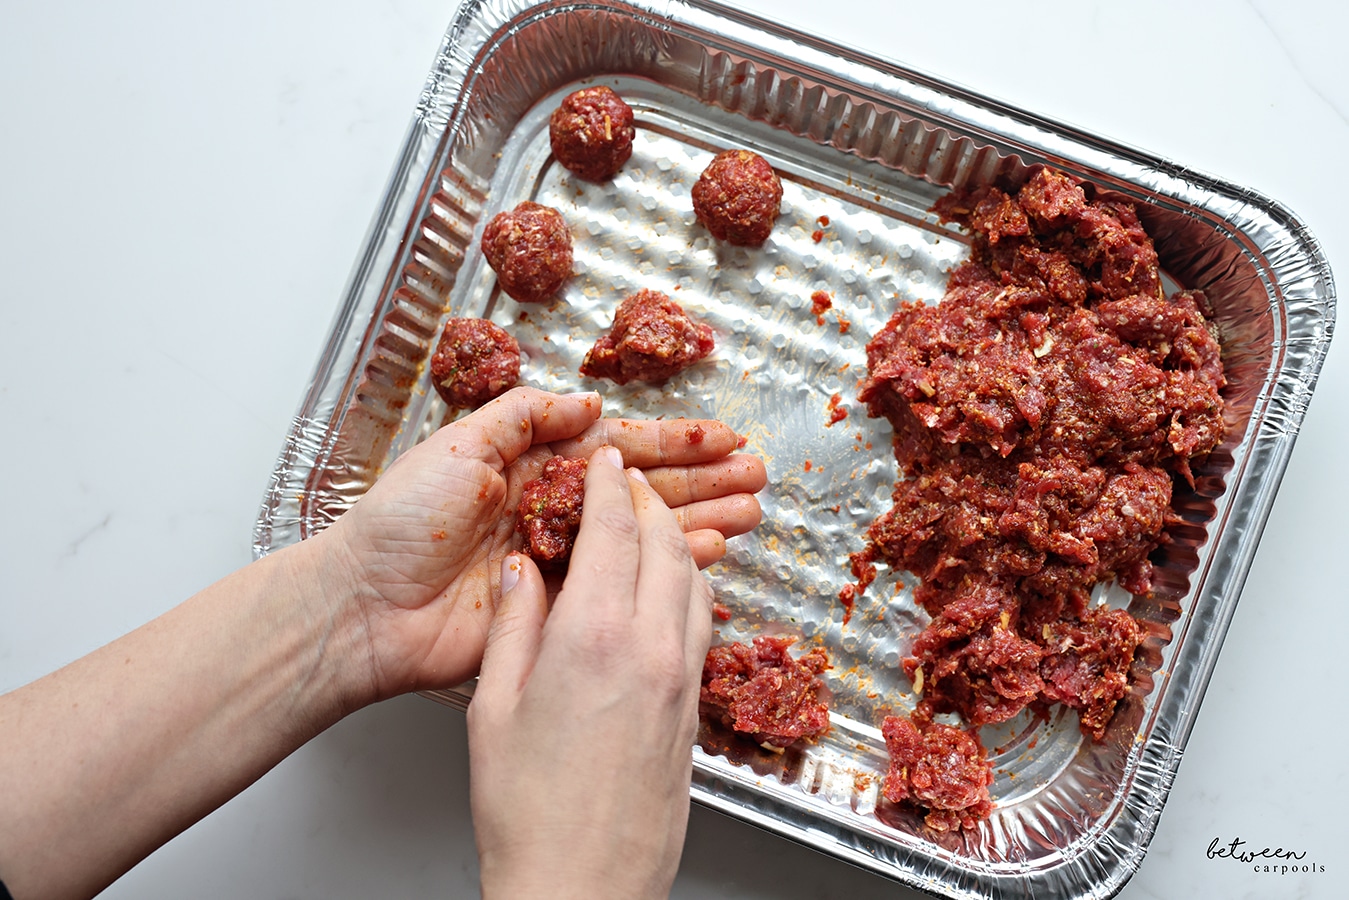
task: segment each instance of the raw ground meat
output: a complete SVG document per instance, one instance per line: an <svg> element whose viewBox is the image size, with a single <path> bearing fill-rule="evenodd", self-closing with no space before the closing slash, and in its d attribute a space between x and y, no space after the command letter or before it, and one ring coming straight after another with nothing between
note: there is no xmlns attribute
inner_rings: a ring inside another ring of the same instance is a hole
<svg viewBox="0 0 1349 900"><path fill-rule="evenodd" d="M714 238L739 246L760 246L767 240L778 215L783 194L781 183L771 166L764 158L748 150L732 149L718 154L702 173L692 190L692 201L696 218L710 231Z"/></svg>
<svg viewBox="0 0 1349 900"><path fill-rule="evenodd" d="M475 318L452 318L445 325L431 360L430 369L434 387L448 406L458 409L473 409L502 394L517 383L520 369L520 350L517 341L501 328L487 320Z"/></svg>
<svg viewBox="0 0 1349 900"><path fill-rule="evenodd" d="M590 181L601 182L612 178L630 157L635 133L633 111L611 88L597 86L570 93L551 115L549 129L551 149L559 163L578 176Z"/></svg>
<svg viewBox="0 0 1349 900"><path fill-rule="evenodd" d="M738 642L712 648L707 655L702 676L701 702L735 730L750 735L757 741L782 748L796 741L817 738L829 729L828 707L817 695L823 685L817 676L829 667L827 652L818 646L795 660L786 651L795 641L789 637L755 637L752 647Z"/></svg>
<svg viewBox="0 0 1349 900"><path fill-rule="evenodd" d="M928 721L933 713L958 712L974 727L1006 721L1039 696L1044 687L1039 670L1044 651L1035 643L1019 637L1014 628L1015 605L1010 603L1009 595L987 580L971 578L964 583L961 590L940 609L929 626L916 638L911 656L902 665L923 699L915 718Z"/></svg>
<svg viewBox="0 0 1349 900"><path fill-rule="evenodd" d="M943 832L972 827L989 816L994 807L987 787L993 782L992 770L977 734L938 723L926 723L920 727L908 718L889 716L883 720L882 731L891 763L884 784L884 797L892 803L908 802L926 811L925 822L933 831Z"/></svg>
<svg viewBox="0 0 1349 900"><path fill-rule="evenodd" d="M516 206L514 210L497 214L486 226L480 246L489 265L495 271L502 290L518 302L531 303L544 302L553 296L572 273L573 257L571 235L561 214L555 209L527 201Z"/></svg>
<svg viewBox="0 0 1349 900"><path fill-rule="evenodd" d="M525 540L525 551L544 569L560 569L566 565L579 530L584 492L584 480L587 467L587 460L553 456L546 461L541 476L524 484L520 505L517 528Z"/></svg>
<svg viewBox="0 0 1349 900"><path fill-rule="evenodd" d="M622 301L617 310L610 333L600 338L587 354L580 369L581 374L589 377L609 379L620 385L636 380L655 383L662 382L710 354L714 347L713 332L709 326L696 322L687 315L680 305L662 293L644 289Z"/></svg>
<svg viewBox="0 0 1349 900"><path fill-rule="evenodd" d="M902 665L911 678L921 679L919 718L955 711L973 725L1003 721L1036 700L1066 702L1079 711L1082 731L1099 740L1126 685L1139 630L1128 614L1087 609L1091 588L1112 579L1136 595L1151 590L1151 554L1170 520L1173 481L1193 482L1189 460L1210 452L1224 436L1221 350L1199 291L1163 296L1156 252L1132 205L1088 199L1085 189L1061 173L1042 169L1014 196L994 187L952 193L936 203L937 214L972 231L971 259L954 270L940 304L903 303L867 345L868 375L858 395L871 414L891 421L902 478L894 488L892 508L870 525L867 548L852 559L856 582L839 595L848 608L872 578L877 559L920 578L914 597L934 618Z"/></svg>
<svg viewBox="0 0 1349 900"><path fill-rule="evenodd" d="M1061 621L1043 626L1044 641L1047 649L1041 670L1045 686L1043 698L1063 703L1078 711L1082 730L1098 741L1102 738L1117 702L1127 692L1129 667L1141 636L1137 622L1123 610L1098 607L1087 611L1077 621Z"/></svg>

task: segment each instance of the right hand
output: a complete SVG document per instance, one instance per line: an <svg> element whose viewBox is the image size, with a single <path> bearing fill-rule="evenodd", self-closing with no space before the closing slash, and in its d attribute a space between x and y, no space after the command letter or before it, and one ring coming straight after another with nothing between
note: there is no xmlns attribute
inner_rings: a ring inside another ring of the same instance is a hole
<svg viewBox="0 0 1349 900"><path fill-rule="evenodd" d="M711 590L698 571L676 517L635 468L624 472L616 449L603 447L590 458L581 527L562 589L549 614L544 583L532 561L520 554L506 557L503 595L490 631L478 685L468 712L472 807L479 850L483 897L652 898L667 896L676 871L686 829L701 670L711 637Z"/></svg>

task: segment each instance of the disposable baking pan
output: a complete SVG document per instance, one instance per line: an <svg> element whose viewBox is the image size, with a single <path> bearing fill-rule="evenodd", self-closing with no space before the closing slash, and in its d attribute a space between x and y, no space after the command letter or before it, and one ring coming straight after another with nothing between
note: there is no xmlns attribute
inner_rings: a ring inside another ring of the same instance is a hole
<svg viewBox="0 0 1349 900"><path fill-rule="evenodd" d="M737 429L769 464L764 523L709 574L733 618L719 628L721 641L784 632L830 649L833 731L817 745L775 754L704 724L693 756L696 801L911 886L950 897L1110 897L1140 864L1160 814L1331 337L1334 308L1332 276L1317 243L1291 211L1254 192L741 12L703 2L545 2L468 0L447 31L392 177L265 497L254 538L257 555L316 533L351 506L396 456L450 418L424 373L441 323L450 315L486 315L514 332L524 350L523 381L554 390L603 389L607 415L719 417ZM1100 598L1129 608L1147 635L1134 663L1132 686L1101 743L1083 741L1071 712L1036 721L1027 716L982 732L995 766L995 814L978 829L936 837L912 814L878 799L887 760L877 727L886 713L909 711L915 701L896 664L926 620L899 578L884 578L871 588L846 627L836 597L867 524L886 507L896 473L887 423L867 418L855 399L867 338L887 319L897 299L939 299L949 269L969 252L965 237L928 212L945 190L993 182L1016 186L1041 165L1054 166L1138 207L1173 284L1206 290L1220 331L1227 374L1227 438L1196 471L1196 488L1175 497L1180 519L1154 557L1156 590L1140 598L1106 587ZM666 291L717 331L717 353L662 388L598 385L576 374L585 350L610 323L617 300L642 286ZM475 246L487 218L528 198L561 209L576 239L576 273L557 304L525 309L501 294ZM688 189L715 151L746 146L769 158L785 182L783 213L767 246L751 251L717 244L694 222ZM579 182L550 158L546 119L562 95L591 83L612 86L636 109L635 155L611 184ZM817 289L832 293L834 308L817 317L809 298ZM462 708L472 695L467 686L435 696ZM831 397L848 417L829 426Z"/></svg>

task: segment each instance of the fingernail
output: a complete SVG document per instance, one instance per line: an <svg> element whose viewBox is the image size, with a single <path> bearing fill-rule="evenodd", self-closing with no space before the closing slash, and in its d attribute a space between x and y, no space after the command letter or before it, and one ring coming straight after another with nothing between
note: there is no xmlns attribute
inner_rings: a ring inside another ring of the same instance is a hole
<svg viewBox="0 0 1349 900"><path fill-rule="evenodd" d="M628 470L629 476L642 483L649 486L649 481L641 470L635 467Z"/></svg>
<svg viewBox="0 0 1349 900"><path fill-rule="evenodd" d="M604 459L616 468L622 470L623 468L623 461L621 453L616 447L610 446L601 447L601 452Z"/></svg>
<svg viewBox="0 0 1349 900"><path fill-rule="evenodd" d="M520 577L521 562L518 556L510 554L503 559L501 578L501 592L503 596L510 591L518 584Z"/></svg>

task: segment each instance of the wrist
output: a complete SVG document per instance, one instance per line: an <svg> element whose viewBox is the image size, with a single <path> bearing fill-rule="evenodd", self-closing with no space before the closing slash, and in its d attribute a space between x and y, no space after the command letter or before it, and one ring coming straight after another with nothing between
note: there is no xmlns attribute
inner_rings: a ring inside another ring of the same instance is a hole
<svg viewBox="0 0 1349 900"><path fill-rule="evenodd" d="M380 699L364 611L366 602L342 543L324 532L274 554L293 586L289 594L301 609L314 653L311 662L315 679L339 718Z"/></svg>
<svg viewBox="0 0 1349 900"><path fill-rule="evenodd" d="M484 848L481 827L475 825L479 842L480 885L483 900L533 900L668 900L678 863L678 855L668 858L644 841L626 841L622 836L572 822L572 827L561 830L545 829L497 843L493 849Z"/></svg>

